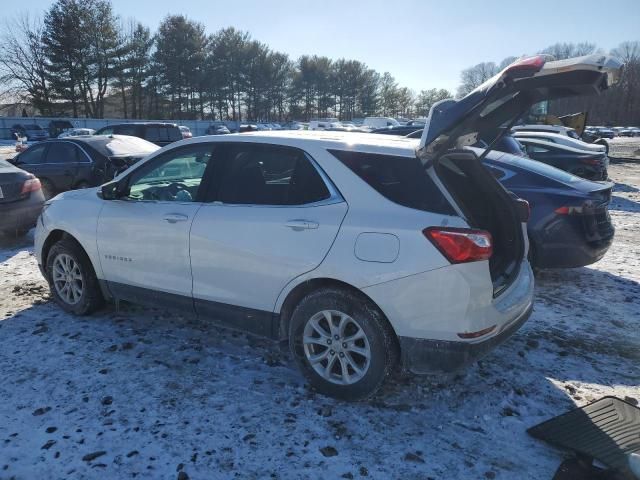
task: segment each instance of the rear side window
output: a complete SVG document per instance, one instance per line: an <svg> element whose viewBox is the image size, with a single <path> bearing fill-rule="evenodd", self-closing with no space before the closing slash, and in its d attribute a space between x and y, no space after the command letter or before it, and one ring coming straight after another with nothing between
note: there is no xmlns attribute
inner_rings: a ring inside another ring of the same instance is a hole
<svg viewBox="0 0 640 480"><path fill-rule="evenodd" d="M215 166L213 170L213 190L218 192L216 200L228 204L279 205L303 205L317 202L330 198L330 193L322 178L303 151L297 149L267 145L245 143L224 145L214 153Z"/></svg>
<svg viewBox="0 0 640 480"><path fill-rule="evenodd" d="M46 156L45 163L75 163L79 161L78 156L79 151L77 147L71 143L65 142L55 142L51 144Z"/></svg>
<svg viewBox="0 0 640 480"><path fill-rule="evenodd" d="M455 211L439 189L424 169L418 158L335 150L330 150L330 152L362 179L383 196L395 203L414 209L450 215L455 215Z"/></svg>

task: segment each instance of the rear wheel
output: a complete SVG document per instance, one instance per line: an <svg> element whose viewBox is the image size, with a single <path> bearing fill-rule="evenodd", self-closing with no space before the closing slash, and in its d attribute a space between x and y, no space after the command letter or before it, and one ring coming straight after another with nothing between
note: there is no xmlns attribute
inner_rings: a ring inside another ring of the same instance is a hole
<svg viewBox="0 0 640 480"><path fill-rule="evenodd" d="M302 372L316 390L326 395L346 400L359 400L373 395L381 386L397 362L398 357L394 334L380 311L364 297L342 289L327 288L310 293L302 299L292 314L289 335L291 350Z"/></svg>
<svg viewBox="0 0 640 480"><path fill-rule="evenodd" d="M53 298L65 311L78 315L85 315L91 313L101 307L104 302L97 279L89 258L80 245L71 239L66 238L53 245L48 255L46 265L47 278Z"/></svg>

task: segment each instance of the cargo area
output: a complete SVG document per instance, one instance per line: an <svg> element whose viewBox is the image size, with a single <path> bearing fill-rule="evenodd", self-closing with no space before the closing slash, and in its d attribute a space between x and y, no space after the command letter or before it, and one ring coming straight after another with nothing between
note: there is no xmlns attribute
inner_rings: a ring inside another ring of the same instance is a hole
<svg viewBox="0 0 640 480"><path fill-rule="evenodd" d="M524 253L524 241L521 221L513 198L502 186L482 165L477 159L474 153L465 151L448 154L438 159L436 166L436 172L461 209L471 227L488 231L493 236L493 253L489 261L490 272L493 285L494 296L497 296L508 287L517 276Z"/></svg>

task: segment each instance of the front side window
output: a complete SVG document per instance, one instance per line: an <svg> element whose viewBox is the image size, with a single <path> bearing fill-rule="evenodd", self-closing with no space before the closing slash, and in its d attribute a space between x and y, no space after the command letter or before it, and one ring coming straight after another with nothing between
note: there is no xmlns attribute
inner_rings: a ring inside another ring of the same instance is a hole
<svg viewBox="0 0 640 480"><path fill-rule="evenodd" d="M227 144L216 153L216 165L213 171L215 200L228 204L279 205L303 205L329 199L330 192L317 170L303 151L293 148L245 143L247 144Z"/></svg>
<svg viewBox="0 0 640 480"><path fill-rule="evenodd" d="M187 202L197 201L204 173L210 161L212 146L204 144L169 151L152 160L149 165L143 166L134 172L129 180L129 187L130 191L127 199L137 201L164 201Z"/></svg>

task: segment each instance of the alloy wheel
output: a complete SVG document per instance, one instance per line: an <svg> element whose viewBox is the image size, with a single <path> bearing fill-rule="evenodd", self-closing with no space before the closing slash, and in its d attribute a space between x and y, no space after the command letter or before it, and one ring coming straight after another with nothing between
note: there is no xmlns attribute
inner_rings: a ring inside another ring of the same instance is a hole
<svg viewBox="0 0 640 480"><path fill-rule="evenodd" d="M70 305L75 305L82 297L84 286L84 280L78 262L70 255L60 253L54 260L52 266L52 279L54 287L60 298Z"/></svg>
<svg viewBox="0 0 640 480"><path fill-rule="evenodd" d="M350 385L356 383L364 377L368 370L371 362L371 350L368 338L360 325L350 316L342 312L334 310L323 310L312 316L306 323L303 334L303 344L305 356L312 368L324 379L332 383L340 385Z"/></svg>

